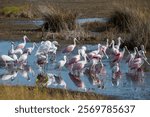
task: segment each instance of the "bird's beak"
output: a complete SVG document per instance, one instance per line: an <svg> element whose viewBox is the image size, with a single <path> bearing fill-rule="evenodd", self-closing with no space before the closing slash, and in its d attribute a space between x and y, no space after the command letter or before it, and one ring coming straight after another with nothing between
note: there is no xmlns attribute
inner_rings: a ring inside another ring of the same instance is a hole
<svg viewBox="0 0 150 117"><path fill-rule="evenodd" d="M26 37L26 40L30 41L30 39Z"/></svg>

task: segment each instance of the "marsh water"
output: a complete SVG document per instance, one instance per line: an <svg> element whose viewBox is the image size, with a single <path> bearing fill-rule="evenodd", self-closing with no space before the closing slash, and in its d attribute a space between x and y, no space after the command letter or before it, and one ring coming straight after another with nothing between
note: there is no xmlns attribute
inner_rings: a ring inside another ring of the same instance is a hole
<svg viewBox="0 0 150 117"><path fill-rule="evenodd" d="M98 94L102 94L107 95L118 97L120 99L150 99L150 79L149 74L150 76L149 67L146 65L143 66L148 70L143 69L145 70L144 75L143 77L132 77L127 75L128 71L128 68L126 63L125 62L125 58L121 61L120 65L121 73L121 77L117 79L112 79L112 70L108 59L105 58L101 61L104 63L104 67L106 72L105 74L102 74L98 77L101 82L100 85L96 85L89 77L88 75L84 74L82 74L78 80L78 81L73 80L69 75L69 70L64 67L61 72L61 78L62 83L56 81L58 80L54 79L50 79L49 77L47 84L45 85L50 88L65 88L68 90L78 91L87 92L94 92ZM27 69L6 68L1 66L0 69L0 85L16 85L31 86L35 86L36 84L36 79L39 74L46 74L50 76L55 74L57 77L58 73L60 75L58 70L54 69L57 62L61 59L63 59L63 55L61 52L61 48L59 48L56 57L56 62L49 62L48 66L44 69L40 68L36 63L36 58L35 53L37 48L35 49L31 55L29 55ZM0 55L5 54L7 54L11 46L11 43L7 41L4 41L0 42ZM97 48L97 45L85 45L89 49L86 51L91 51ZM32 43L27 43L27 47L33 46L32 45ZM77 54L77 49L71 54L73 55ZM15 42L16 45L20 42ZM15 74L13 77L10 75Z"/></svg>
<svg viewBox="0 0 150 117"><path fill-rule="evenodd" d="M0 23L8 23L16 25L16 24L19 25L19 24L22 25L29 25L42 26L40 25L44 24L44 20L40 19L36 19L38 20L7 20L3 21L5 20L0 20ZM109 18L78 18L80 19L76 19L76 23L79 24L81 24L89 22L99 22L104 23L109 21Z"/></svg>

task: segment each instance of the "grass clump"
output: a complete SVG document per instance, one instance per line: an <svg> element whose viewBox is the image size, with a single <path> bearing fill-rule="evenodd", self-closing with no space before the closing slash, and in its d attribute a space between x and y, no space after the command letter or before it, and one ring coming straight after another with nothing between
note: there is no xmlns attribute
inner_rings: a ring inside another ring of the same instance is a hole
<svg viewBox="0 0 150 117"><path fill-rule="evenodd" d="M21 7L15 6L11 6L9 7L5 7L0 10L0 13L4 15L9 17L10 16L13 14L14 15L18 15L20 13L21 9Z"/></svg>
<svg viewBox="0 0 150 117"><path fill-rule="evenodd" d="M58 6L50 5L41 5L38 7L38 11L42 17L45 22L43 26L42 26L45 32L46 31L59 32L63 30L74 30L76 27L76 22L77 14L69 10L65 10L57 7Z"/></svg>
<svg viewBox="0 0 150 117"><path fill-rule="evenodd" d="M129 47L129 48L133 48L135 46L141 46L139 45L144 44L147 49L150 49L150 45L149 47L148 44L150 41L150 14L149 16L150 9L147 3L147 5L139 1L132 0L127 2L122 2L122 4L120 3L115 5L117 6L113 13L112 12L110 23L111 23L115 26L114 27L118 29L118 31L122 33L122 32L126 33L125 39L125 43L123 43ZM145 0L145 2L147 2L149 1Z"/></svg>

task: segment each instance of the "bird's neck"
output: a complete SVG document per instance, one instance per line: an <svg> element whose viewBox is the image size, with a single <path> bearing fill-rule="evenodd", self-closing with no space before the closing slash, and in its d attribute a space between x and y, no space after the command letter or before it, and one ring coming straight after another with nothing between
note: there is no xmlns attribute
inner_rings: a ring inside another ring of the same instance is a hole
<svg viewBox="0 0 150 117"><path fill-rule="evenodd" d="M108 47L109 43L108 45L108 40L107 38L106 47Z"/></svg>
<svg viewBox="0 0 150 117"><path fill-rule="evenodd" d="M84 62L87 63L87 60L85 55L84 58Z"/></svg>
<svg viewBox="0 0 150 117"><path fill-rule="evenodd" d="M26 38L24 38L24 42L26 45Z"/></svg>
<svg viewBox="0 0 150 117"><path fill-rule="evenodd" d="M76 40L74 38L74 46L76 46Z"/></svg>
<svg viewBox="0 0 150 117"><path fill-rule="evenodd" d="M11 48L11 50L14 51L14 45L12 43Z"/></svg>

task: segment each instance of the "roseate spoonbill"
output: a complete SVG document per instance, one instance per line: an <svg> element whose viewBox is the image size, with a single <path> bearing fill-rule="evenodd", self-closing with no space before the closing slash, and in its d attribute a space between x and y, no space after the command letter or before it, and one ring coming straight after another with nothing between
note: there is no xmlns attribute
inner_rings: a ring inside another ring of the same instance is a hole
<svg viewBox="0 0 150 117"><path fill-rule="evenodd" d="M123 51L120 51L112 57L112 61L113 63L120 62L120 59L121 61L123 57L125 52L125 48L123 48Z"/></svg>
<svg viewBox="0 0 150 117"><path fill-rule="evenodd" d="M110 45L112 45L112 48L110 50L110 55L115 55L119 53L119 50L116 48L115 47L114 43L115 43L113 39Z"/></svg>
<svg viewBox="0 0 150 117"><path fill-rule="evenodd" d="M144 57L146 56L140 56L140 54L137 48L138 47L135 48L138 55L132 60L131 60L129 65L130 71L131 73L132 71L136 74L139 74L137 73L141 72L141 67L144 63L144 61L148 63L148 65L150 65L146 58Z"/></svg>
<svg viewBox="0 0 150 117"><path fill-rule="evenodd" d="M27 63L28 55L28 53L25 53L23 54L19 57L18 62L19 63L24 64L22 63Z"/></svg>
<svg viewBox="0 0 150 117"><path fill-rule="evenodd" d="M79 49L78 51L78 55L73 56L72 58L68 60L67 65L71 65L79 61L81 57L81 54L80 56L81 51Z"/></svg>
<svg viewBox="0 0 150 117"><path fill-rule="evenodd" d="M23 37L24 42L17 45L16 49L20 49L18 48L23 49L24 49L26 45L26 41L29 40L27 36L25 34Z"/></svg>
<svg viewBox="0 0 150 117"><path fill-rule="evenodd" d="M18 55L16 56L21 56L23 54L23 50L19 48L14 50L14 54Z"/></svg>
<svg viewBox="0 0 150 117"><path fill-rule="evenodd" d="M79 50L82 56L84 56L86 53L86 47L84 46L82 46L80 50L79 48Z"/></svg>
<svg viewBox="0 0 150 117"><path fill-rule="evenodd" d="M107 58L108 58L108 54L107 56L106 51L109 45L109 40L107 39L106 45L101 45L99 52L99 54L103 55L103 53L106 57Z"/></svg>
<svg viewBox="0 0 150 117"><path fill-rule="evenodd" d="M33 47L29 47L24 50L23 53L27 53L27 51L30 56L35 47L38 47L36 43L34 42L32 46Z"/></svg>
<svg viewBox="0 0 150 117"><path fill-rule="evenodd" d="M8 54L9 56L15 54L19 56L23 54L23 50L19 48L14 50L14 42L11 42L11 48L8 52Z"/></svg>
<svg viewBox="0 0 150 117"><path fill-rule="evenodd" d="M137 53L136 53L136 48L134 48L134 52L133 53L129 52L129 50L127 49L128 52L128 55L126 59L126 61L128 63L128 66L132 60L134 60L134 59ZM126 47L127 48L127 47Z"/></svg>
<svg viewBox="0 0 150 117"><path fill-rule="evenodd" d="M87 54L88 59L90 59L90 60L96 55L98 55L100 50L101 44L98 44L98 49L90 52Z"/></svg>
<svg viewBox="0 0 150 117"><path fill-rule="evenodd" d="M82 69L83 71L83 67L84 68L86 63L87 63L86 55L84 55L84 60L80 61L76 62L78 63L73 64L72 70L71 70L74 74L77 70L79 72L80 70L80 74Z"/></svg>
<svg viewBox="0 0 150 117"><path fill-rule="evenodd" d="M61 52L67 54L68 54L72 52L76 46L76 41L78 41L75 37L74 40L74 44L68 46Z"/></svg>
<svg viewBox="0 0 150 117"><path fill-rule="evenodd" d="M67 59L66 61L67 57L65 56L64 55L64 60L60 60L56 66L56 68L58 68L60 70L63 68L66 63Z"/></svg>
<svg viewBox="0 0 150 117"><path fill-rule="evenodd" d="M115 45L115 48L119 50L120 49L121 41L122 41L121 37L118 37L118 43L119 44Z"/></svg>

